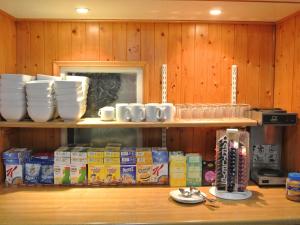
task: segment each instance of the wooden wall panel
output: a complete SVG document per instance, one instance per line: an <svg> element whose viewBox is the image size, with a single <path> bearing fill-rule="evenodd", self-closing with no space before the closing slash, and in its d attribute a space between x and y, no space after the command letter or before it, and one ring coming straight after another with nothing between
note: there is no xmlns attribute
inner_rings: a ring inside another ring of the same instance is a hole
<svg viewBox="0 0 300 225"><path fill-rule="evenodd" d="M238 103L250 103L256 106L272 106L273 102L274 62L274 27L270 25L213 24L187 23L147 23L103 22L99 23L91 22L33 22L17 21L17 62L18 72L35 73L31 69L31 65L43 65L39 72L52 74L52 60L84 60L147 61L150 76L145 78L145 102L161 102L161 64L168 63L168 101L175 103L221 103L230 101L231 67L233 63L238 65ZM212 159L214 154L215 129L204 128L190 129L180 128L182 129L168 129L168 146L172 149L181 149L191 152L201 152L205 158ZM29 143L23 142L32 146L37 145L41 148L48 148L50 142L52 149L60 143L59 130L46 130L44 134L40 129L39 142L48 143L44 145L36 143L36 139L30 138L38 131L25 130L20 132L20 137L27 137ZM145 130L147 146L160 145L160 130ZM36 33L43 37L39 40L31 39ZM40 42L44 39L44 49ZM38 48L31 46L37 42Z"/></svg>
<svg viewBox="0 0 300 225"><path fill-rule="evenodd" d="M299 101L300 93L300 15L294 16L276 25L276 52L275 75L274 104L277 107L281 107L290 111L298 113L298 118L300 118L300 99ZM285 129L284 144L284 153L283 155L285 168L289 171L300 171L300 125L298 122L298 125L293 127L288 127Z"/></svg>

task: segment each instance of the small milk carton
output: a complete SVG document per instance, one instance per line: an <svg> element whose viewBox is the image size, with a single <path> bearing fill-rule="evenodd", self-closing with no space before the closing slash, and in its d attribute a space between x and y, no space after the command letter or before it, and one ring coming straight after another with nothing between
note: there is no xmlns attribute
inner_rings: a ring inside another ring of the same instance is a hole
<svg viewBox="0 0 300 225"><path fill-rule="evenodd" d="M170 186L181 187L185 187L186 185L186 157L182 155L171 155L170 158Z"/></svg>
<svg viewBox="0 0 300 225"><path fill-rule="evenodd" d="M70 178L70 164L54 164L54 169L53 167L54 173L54 184L70 185L69 184L71 183Z"/></svg>
<svg viewBox="0 0 300 225"><path fill-rule="evenodd" d="M200 156L201 155L196 153L186 154L187 162L187 186L192 186L194 187L201 186L202 174L202 157Z"/></svg>
<svg viewBox="0 0 300 225"><path fill-rule="evenodd" d="M167 152L166 148L153 148L152 151L153 162L151 179L151 183L160 184L168 184L169 180L168 171L168 161L169 163L168 150Z"/></svg>
<svg viewBox="0 0 300 225"><path fill-rule="evenodd" d="M70 170L71 184L79 184L83 185L87 183L87 169L86 164L71 164Z"/></svg>

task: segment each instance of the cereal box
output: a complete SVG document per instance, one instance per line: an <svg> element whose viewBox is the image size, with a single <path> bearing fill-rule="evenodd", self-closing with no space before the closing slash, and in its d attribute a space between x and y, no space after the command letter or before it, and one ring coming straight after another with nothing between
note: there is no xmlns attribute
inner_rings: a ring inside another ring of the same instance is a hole
<svg viewBox="0 0 300 225"><path fill-rule="evenodd" d="M168 156L168 152L164 149L166 148L153 148L152 153L153 158L153 162L151 178L151 183L162 184L168 184L169 180L168 171L168 163L169 161Z"/></svg>
<svg viewBox="0 0 300 225"><path fill-rule="evenodd" d="M121 158L120 163L122 165L136 165L136 158L134 157L121 157L120 160Z"/></svg>
<svg viewBox="0 0 300 225"><path fill-rule="evenodd" d="M139 165L152 165L153 163L153 162L152 158L144 157L137 157L136 160L136 164Z"/></svg>
<svg viewBox="0 0 300 225"><path fill-rule="evenodd" d="M15 164L7 164L5 165L6 173L6 178L5 180L6 184L22 184L23 182L23 169L24 169L23 165Z"/></svg>
<svg viewBox="0 0 300 225"><path fill-rule="evenodd" d="M62 184L66 185L70 184L70 165L56 164L54 164L54 184Z"/></svg>
<svg viewBox="0 0 300 225"><path fill-rule="evenodd" d="M71 163L71 158L69 157L58 157L58 156L54 158L54 163L57 164L63 164L67 165Z"/></svg>
<svg viewBox="0 0 300 225"><path fill-rule="evenodd" d="M38 184L39 182L39 178L40 174L41 164L36 162L27 162L29 163L25 163L25 183L30 184Z"/></svg>
<svg viewBox="0 0 300 225"><path fill-rule="evenodd" d="M54 157L63 157L70 158L71 156L71 148L69 147L59 147L59 148L55 150L54 155Z"/></svg>
<svg viewBox="0 0 300 225"><path fill-rule="evenodd" d="M98 163L99 159L103 161L104 155L104 148L89 148L87 151L87 157L88 163Z"/></svg>
<svg viewBox="0 0 300 225"><path fill-rule="evenodd" d="M107 148L104 152L104 158L110 158L108 157L115 158L120 158L120 151L108 149Z"/></svg>
<svg viewBox="0 0 300 225"><path fill-rule="evenodd" d="M123 157L136 157L136 151L134 147L124 147L121 149L120 156Z"/></svg>
<svg viewBox="0 0 300 225"><path fill-rule="evenodd" d="M103 163L106 165L120 165L120 158L114 158L108 157L103 159Z"/></svg>
<svg viewBox="0 0 300 225"><path fill-rule="evenodd" d="M139 157L149 158L152 158L152 153L151 148L136 148L136 155L137 159Z"/></svg>
<svg viewBox="0 0 300 225"><path fill-rule="evenodd" d="M88 184L91 185L103 184L104 182L105 174L104 169L104 165L94 163L92 164L88 164Z"/></svg>
<svg viewBox="0 0 300 225"><path fill-rule="evenodd" d="M107 184L116 184L120 183L120 178L121 180L120 173L120 165L104 165L104 183Z"/></svg>
<svg viewBox="0 0 300 225"><path fill-rule="evenodd" d="M202 185L205 186L212 186L215 181L216 174L215 173L215 161L203 161L202 164Z"/></svg>
<svg viewBox="0 0 300 225"><path fill-rule="evenodd" d="M71 170L70 174L71 180L71 184L86 184L87 180L87 174L86 169L87 171L86 164L72 164L70 170Z"/></svg>
<svg viewBox="0 0 300 225"><path fill-rule="evenodd" d="M176 155L178 156L172 156L170 159L170 175L169 173L170 179L170 186L174 186L178 187L182 186L186 186L186 157L181 155Z"/></svg>
<svg viewBox="0 0 300 225"><path fill-rule="evenodd" d="M124 184L135 184L136 182L136 166L134 165L122 165L121 168L121 183Z"/></svg>
<svg viewBox="0 0 300 225"><path fill-rule="evenodd" d="M85 147L76 147L71 150L71 163L74 164L87 164L87 149L89 148Z"/></svg>
<svg viewBox="0 0 300 225"><path fill-rule="evenodd" d="M137 183L142 184L147 184L151 183L152 166L152 164L148 165L137 164L136 167L136 177Z"/></svg>
<svg viewBox="0 0 300 225"><path fill-rule="evenodd" d="M197 154L193 153L194 154L188 154L186 155L187 161L187 186L201 186L202 174L202 159L200 155L201 154Z"/></svg>

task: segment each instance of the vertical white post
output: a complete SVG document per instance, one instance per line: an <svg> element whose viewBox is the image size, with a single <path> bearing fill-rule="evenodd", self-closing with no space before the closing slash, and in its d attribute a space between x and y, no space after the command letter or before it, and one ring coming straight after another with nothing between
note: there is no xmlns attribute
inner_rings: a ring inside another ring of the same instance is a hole
<svg viewBox="0 0 300 225"><path fill-rule="evenodd" d="M232 104L236 104L237 102L237 80L238 72L237 65L232 65L231 75L232 79L231 92L231 102Z"/></svg>
<svg viewBox="0 0 300 225"><path fill-rule="evenodd" d="M161 70L162 87L162 103L166 103L167 101L167 64L163 64ZM167 140L167 135L166 128L163 128L162 131L162 147L166 147L167 143L166 144Z"/></svg>

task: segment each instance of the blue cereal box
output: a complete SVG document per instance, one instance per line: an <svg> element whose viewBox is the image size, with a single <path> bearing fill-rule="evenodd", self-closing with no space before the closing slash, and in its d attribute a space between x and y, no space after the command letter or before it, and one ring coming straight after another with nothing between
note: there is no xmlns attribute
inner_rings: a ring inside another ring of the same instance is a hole
<svg viewBox="0 0 300 225"><path fill-rule="evenodd" d="M121 153L121 157L136 157L136 148L132 147L123 147L121 150L120 155Z"/></svg>
<svg viewBox="0 0 300 225"><path fill-rule="evenodd" d="M123 165L136 165L136 161L137 161L135 157L121 157L121 159L120 164Z"/></svg>
<svg viewBox="0 0 300 225"><path fill-rule="evenodd" d="M153 164L160 163L168 163L169 159L168 150L167 152L166 148L153 148L152 150L152 154Z"/></svg>
<svg viewBox="0 0 300 225"><path fill-rule="evenodd" d="M121 183L124 184L135 184L136 182L136 166L134 165L122 165L121 168Z"/></svg>
<svg viewBox="0 0 300 225"><path fill-rule="evenodd" d="M168 151L166 151L166 148L153 148L152 151L153 162L152 169L151 179L151 183L158 184L168 184L169 180L168 169L168 164L169 158Z"/></svg>

